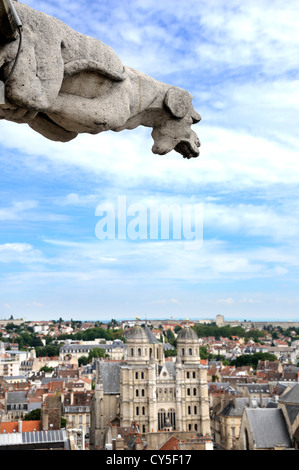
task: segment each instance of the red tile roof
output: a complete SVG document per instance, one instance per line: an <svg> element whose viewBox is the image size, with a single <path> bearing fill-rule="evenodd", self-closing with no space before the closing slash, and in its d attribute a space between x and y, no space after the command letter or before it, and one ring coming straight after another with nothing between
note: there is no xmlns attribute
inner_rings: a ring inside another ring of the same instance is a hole
<svg viewBox="0 0 299 470"><path fill-rule="evenodd" d="M42 429L42 422L40 421L22 421L22 432L26 432L41 431ZM18 421L14 422L4 422L0 423L0 434L18 432Z"/></svg>
<svg viewBox="0 0 299 470"><path fill-rule="evenodd" d="M159 450L177 450L179 449L179 445L180 441L179 439L173 436L171 436Z"/></svg>

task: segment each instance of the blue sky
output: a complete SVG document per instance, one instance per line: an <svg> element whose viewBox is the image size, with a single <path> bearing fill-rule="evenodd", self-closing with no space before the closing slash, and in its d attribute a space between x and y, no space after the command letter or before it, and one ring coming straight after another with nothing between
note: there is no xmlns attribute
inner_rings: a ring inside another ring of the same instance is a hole
<svg viewBox="0 0 299 470"><path fill-rule="evenodd" d="M202 116L202 121L194 127L201 141L200 158L187 161L174 151L164 157L152 154L150 129L140 127L133 131L84 135L66 144L48 141L27 126L0 121L0 162L0 318L55 319L108 320L112 318L214 318L221 313L228 319L298 320L299 302L298 276L299 258L299 159L298 115L299 111L299 5L297 1L263 0L242 1L206 0L165 0L61 1L26 0L27 5L61 19L78 31L97 38L112 47L124 63L161 81L187 89L192 94L194 107ZM103 203L115 205L119 196L126 196L128 203L150 204L201 204L203 209L203 244L181 240L98 240L95 231L97 223L96 207Z"/></svg>

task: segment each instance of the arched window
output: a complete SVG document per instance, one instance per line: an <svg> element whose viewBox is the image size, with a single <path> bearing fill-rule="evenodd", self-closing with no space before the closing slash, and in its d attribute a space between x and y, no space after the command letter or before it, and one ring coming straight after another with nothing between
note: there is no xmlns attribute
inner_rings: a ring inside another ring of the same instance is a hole
<svg viewBox="0 0 299 470"><path fill-rule="evenodd" d="M131 348L131 355L133 358L134 354L134 348Z"/></svg>
<svg viewBox="0 0 299 470"><path fill-rule="evenodd" d="M171 424L171 426L174 430L176 425L175 416L175 410L173 409L171 409L169 410L167 415Z"/></svg>
<svg viewBox="0 0 299 470"><path fill-rule="evenodd" d="M162 409L158 410L158 430L163 430L163 429L165 425L166 413L165 409Z"/></svg>
<svg viewBox="0 0 299 470"><path fill-rule="evenodd" d="M192 348L189 348L189 355L192 355Z"/></svg>
<svg viewBox="0 0 299 470"><path fill-rule="evenodd" d="M141 354L141 348L138 348L138 355L140 358Z"/></svg>
<svg viewBox="0 0 299 470"><path fill-rule="evenodd" d="M173 409L169 409L167 413L165 409L159 409L158 412L158 430L162 430L164 429L166 425L171 427L175 430L176 425L176 421L175 410Z"/></svg>

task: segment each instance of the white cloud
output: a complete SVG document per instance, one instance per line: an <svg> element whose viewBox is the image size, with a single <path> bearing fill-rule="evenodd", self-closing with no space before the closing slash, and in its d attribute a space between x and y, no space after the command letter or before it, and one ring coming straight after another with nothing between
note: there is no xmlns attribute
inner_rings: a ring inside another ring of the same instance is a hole
<svg viewBox="0 0 299 470"><path fill-rule="evenodd" d="M8 243L0 245L0 263L19 263L24 264L45 263L46 259L39 250L35 249L32 245L25 243Z"/></svg>
<svg viewBox="0 0 299 470"><path fill-rule="evenodd" d="M117 280L122 283L136 281L141 283L148 282L158 285L161 281L165 283L180 281L186 283L190 282L194 283L217 279L243 279L266 278L285 276L290 269L299 267L298 257L282 253L279 249L263 247L243 249L238 249L228 242L212 241L205 241L200 249L189 249L193 242L178 241L174 242L146 242L132 243L128 241L101 241L89 243L59 242L48 240L48 243L54 244L57 248L56 256L46 262L52 266L50 273L43 275L53 277L55 272L61 277L64 273L65 279L76 277L87 280L106 282Z"/></svg>
<svg viewBox="0 0 299 470"><path fill-rule="evenodd" d="M44 307L44 305L42 303L34 301L30 302L27 302L26 305L27 307L31 307L40 308Z"/></svg>
<svg viewBox="0 0 299 470"><path fill-rule="evenodd" d="M158 186L163 184L166 189L170 187L179 191L181 187L188 187L199 190L207 185L214 184L230 185L232 190L277 184L297 184L299 180L298 156L297 151L277 142L272 141L243 132L217 127L202 126L198 125L196 129L203 143L199 158L187 161L174 152L165 156L156 156L151 153L152 141L147 129L140 128L135 131L126 131L121 134L103 133L96 136L81 135L75 141L65 144L49 142L28 128L15 124L4 122L1 128L2 145L22 152L26 164L35 168L37 159L47 161L58 170L71 171L82 170L94 175L108 178L108 183L122 191L131 187L144 189L149 184ZM18 142L13 138L16 128L20 129Z"/></svg>
<svg viewBox="0 0 299 470"><path fill-rule="evenodd" d="M229 298L225 299L219 299L218 301L219 303L223 303L229 305L231 305L235 303L235 300L232 298Z"/></svg>
<svg viewBox="0 0 299 470"><path fill-rule="evenodd" d="M27 216L29 211L33 210L31 209L36 209L38 205L38 201L16 201L9 207L1 208L0 211L0 220L18 220L23 218Z"/></svg>
<svg viewBox="0 0 299 470"><path fill-rule="evenodd" d="M265 203L255 204L250 203L220 204L207 202L203 206L203 215L204 230L212 228L214 232L223 235L223 233L237 235L254 240L254 237L264 237L269 240L285 244L290 243L294 246L294 241L297 242L299 235L299 207L297 201L289 202L288 200L283 202L279 205L271 206Z"/></svg>
<svg viewBox="0 0 299 470"><path fill-rule="evenodd" d="M95 205L98 201L100 196L92 194L88 195L82 195L75 193L71 193L62 199L59 199L58 202L64 205L77 206Z"/></svg>
<svg viewBox="0 0 299 470"><path fill-rule="evenodd" d="M220 67L224 64L236 68L247 65L258 66L260 71L269 76L279 70L280 74L297 68L297 53L299 41L297 31L299 12L297 3L293 1L287 3L279 1L270 2L264 1L253 3L235 1L229 3L221 1L216 3L206 2L204 12L201 17L201 25L204 29L204 36L211 39L209 43L203 42L196 47L201 61L214 62L215 66Z"/></svg>

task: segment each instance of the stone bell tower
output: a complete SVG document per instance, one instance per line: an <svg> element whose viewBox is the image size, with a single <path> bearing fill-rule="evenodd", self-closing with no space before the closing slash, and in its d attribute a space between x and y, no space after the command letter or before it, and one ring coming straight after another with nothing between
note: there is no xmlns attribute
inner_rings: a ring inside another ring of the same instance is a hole
<svg viewBox="0 0 299 470"><path fill-rule="evenodd" d="M198 336L190 326L186 326L179 334L177 340L176 380L177 390L177 428L183 431L194 431L203 434L210 434L209 401L208 396L207 371L201 364L200 360Z"/></svg>
<svg viewBox="0 0 299 470"><path fill-rule="evenodd" d="M89 445L90 449L95 450L103 447L104 443L104 435L105 429L107 424L104 419L104 389L100 369L99 361L96 361L96 374L95 387L93 399L91 402L91 415L90 440Z"/></svg>
<svg viewBox="0 0 299 470"><path fill-rule="evenodd" d="M162 364L164 360L163 345L156 340L148 328L137 325L128 332L126 340L127 352L127 363L121 367L120 374L121 414L121 422L123 426L131 426L132 422L137 422L139 426L140 432L144 433L157 430L156 390L156 384L157 364Z"/></svg>

